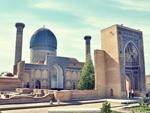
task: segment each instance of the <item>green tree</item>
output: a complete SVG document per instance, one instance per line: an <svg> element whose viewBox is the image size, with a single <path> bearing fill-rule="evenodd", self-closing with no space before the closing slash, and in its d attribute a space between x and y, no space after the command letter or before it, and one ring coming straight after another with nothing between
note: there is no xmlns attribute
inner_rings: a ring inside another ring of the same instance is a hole
<svg viewBox="0 0 150 113"><path fill-rule="evenodd" d="M1 72L0 75L1 76L7 72Z"/></svg>
<svg viewBox="0 0 150 113"><path fill-rule="evenodd" d="M78 89L82 90L87 89L94 89L95 85L94 69L94 67L92 61L90 57L87 57L87 59L82 69L80 74L80 78L78 86Z"/></svg>
<svg viewBox="0 0 150 113"><path fill-rule="evenodd" d="M105 102L102 104L101 113L112 113L111 107L110 103L106 101L107 102Z"/></svg>

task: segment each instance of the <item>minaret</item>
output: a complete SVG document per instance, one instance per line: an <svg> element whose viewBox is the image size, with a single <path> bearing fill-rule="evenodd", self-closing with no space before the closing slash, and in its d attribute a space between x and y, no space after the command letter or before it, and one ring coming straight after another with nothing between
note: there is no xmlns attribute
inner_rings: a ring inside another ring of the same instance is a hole
<svg viewBox="0 0 150 113"><path fill-rule="evenodd" d="M25 24L23 23L16 23L15 25L17 30L16 33L16 39L15 52L15 58L13 70L13 74L17 74L17 66L18 62L20 62L22 58L22 43L23 33L23 29L25 26Z"/></svg>
<svg viewBox="0 0 150 113"><path fill-rule="evenodd" d="M14 65L15 65L19 62L21 61L22 55L22 43L23 33L23 29L25 26L25 24L23 23L16 23L15 25L17 30L16 33L16 40L15 53L15 58Z"/></svg>
<svg viewBox="0 0 150 113"><path fill-rule="evenodd" d="M91 52L90 48L90 44L91 36L85 36L84 39L85 39L85 43L86 55L86 61L88 57L91 59L91 54L90 50Z"/></svg>

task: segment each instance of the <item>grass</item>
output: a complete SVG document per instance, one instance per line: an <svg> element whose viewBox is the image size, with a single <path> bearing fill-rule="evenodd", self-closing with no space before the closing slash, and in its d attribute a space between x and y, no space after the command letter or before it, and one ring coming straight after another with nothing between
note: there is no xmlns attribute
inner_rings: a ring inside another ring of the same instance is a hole
<svg viewBox="0 0 150 113"><path fill-rule="evenodd" d="M130 108L131 111L133 111L133 113L150 113L150 107L148 106L142 107L144 106L140 106L136 107Z"/></svg>
<svg viewBox="0 0 150 113"><path fill-rule="evenodd" d="M113 111L110 113L120 113L122 112Z"/></svg>

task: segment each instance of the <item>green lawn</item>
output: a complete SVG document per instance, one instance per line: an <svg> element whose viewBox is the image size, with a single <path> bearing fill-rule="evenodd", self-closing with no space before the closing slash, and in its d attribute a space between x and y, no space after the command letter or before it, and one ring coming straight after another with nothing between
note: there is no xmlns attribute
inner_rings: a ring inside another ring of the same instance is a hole
<svg viewBox="0 0 150 113"><path fill-rule="evenodd" d="M136 107L130 108L131 111L133 111L133 113L150 113L150 107L149 106L141 107L140 106Z"/></svg>
<svg viewBox="0 0 150 113"><path fill-rule="evenodd" d="M110 113L121 113L119 112L113 111Z"/></svg>

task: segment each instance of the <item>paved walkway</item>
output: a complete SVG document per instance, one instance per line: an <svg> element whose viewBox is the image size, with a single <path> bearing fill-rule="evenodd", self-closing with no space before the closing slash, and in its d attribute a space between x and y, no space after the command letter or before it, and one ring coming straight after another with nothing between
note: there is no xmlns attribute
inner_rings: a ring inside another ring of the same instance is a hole
<svg viewBox="0 0 150 113"><path fill-rule="evenodd" d="M83 108L88 109L86 108L91 109L89 108L94 109L100 109L102 106L102 102L106 101L104 100L106 99L101 99L99 100L80 101L64 102L60 102L59 106L57 102L52 103L54 104L52 105L49 104L51 103L38 103L24 104L20 104L4 105L0 105L0 111L2 111L2 113L48 113L48 110L51 109L74 109L72 108L78 109L79 107L79 109ZM115 99L111 99L111 103L112 109L113 110L121 111L125 113L126 111L121 108L128 106L135 105L137 104L126 105L124 104L121 104L121 101ZM130 100L129 100L129 102L134 102ZM108 101L110 101L109 99Z"/></svg>
<svg viewBox="0 0 150 113"><path fill-rule="evenodd" d="M48 103L50 102L40 103L36 103L22 104L14 104L4 105L0 105L0 111L5 110L21 109L33 108L46 107L52 107L61 106L76 105L86 104L93 103L101 103L105 101L104 99L99 99L101 100L94 100L82 101L78 101L64 102L60 102L58 105L58 102L53 102L53 104Z"/></svg>

